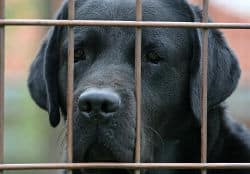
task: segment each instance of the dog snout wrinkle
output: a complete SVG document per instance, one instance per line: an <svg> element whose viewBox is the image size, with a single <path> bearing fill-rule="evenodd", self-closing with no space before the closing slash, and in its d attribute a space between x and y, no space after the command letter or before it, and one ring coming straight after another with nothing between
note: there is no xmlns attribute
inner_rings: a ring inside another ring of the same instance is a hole
<svg viewBox="0 0 250 174"><path fill-rule="evenodd" d="M119 110L121 101L119 95L111 90L109 89L103 89L92 88L88 89L80 95L78 102L78 106L80 111L82 115L88 118L98 119L107 118L111 117L115 112Z"/></svg>

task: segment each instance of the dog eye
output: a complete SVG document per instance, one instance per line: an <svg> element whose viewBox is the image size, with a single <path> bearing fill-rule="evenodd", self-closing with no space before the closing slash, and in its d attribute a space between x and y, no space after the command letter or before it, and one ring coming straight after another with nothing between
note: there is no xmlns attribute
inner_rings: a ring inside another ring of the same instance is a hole
<svg viewBox="0 0 250 174"><path fill-rule="evenodd" d="M146 60L149 62L154 63L152 64L157 64L163 59L159 56L160 55L155 52L150 52L145 55L146 56Z"/></svg>
<svg viewBox="0 0 250 174"><path fill-rule="evenodd" d="M78 50L75 50L74 55L74 63L79 62L77 61L82 61L86 60L86 56L84 50L80 49L76 49Z"/></svg>

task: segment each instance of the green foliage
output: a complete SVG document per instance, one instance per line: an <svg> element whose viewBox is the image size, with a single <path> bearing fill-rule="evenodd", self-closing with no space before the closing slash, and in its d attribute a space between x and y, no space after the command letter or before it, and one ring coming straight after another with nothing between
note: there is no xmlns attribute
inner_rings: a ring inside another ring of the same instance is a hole
<svg viewBox="0 0 250 174"><path fill-rule="evenodd" d="M47 113L39 108L30 97L26 83L27 76L23 76L28 74L26 73L17 74L29 70L23 70L28 67L20 67L20 65L25 65L23 61L28 62L19 58L25 54L25 57L34 57L26 54L32 52L23 52L25 46L19 43L29 43L28 39L22 42L17 41L20 39L24 39L34 37L34 34L39 32L30 33L24 33L25 37L19 37L20 33L20 28L16 27L11 27L11 33L8 26L6 29L6 40L9 41L13 35L14 37L11 43L6 42L6 66L11 74L6 73L5 98L5 109L4 154L4 163L37 163L56 162L58 158L56 147L58 144L58 132L56 129L52 129L49 124ZM6 0L6 18L22 19L43 18L48 18L50 15L50 4L53 0ZM43 173L47 173L49 172L35 171L27 171L23 172L19 171L7 171L4 173L13 174L19 174L34 173L38 174ZM22 72L17 68L23 68ZM17 43L20 46L15 47ZM17 54L8 54L15 52ZM31 49L32 45L28 47Z"/></svg>
<svg viewBox="0 0 250 174"><path fill-rule="evenodd" d="M53 135L54 130L49 125L47 113L38 108L32 100L28 93L27 88L24 81L20 81L13 83L7 83L6 87L5 98L5 151L5 158L4 163L31 163L46 162L50 162L54 160L56 155L54 149L56 149L55 145L58 143L57 136ZM10 174L21 173L16 171L15 172L7 172Z"/></svg>
<svg viewBox="0 0 250 174"><path fill-rule="evenodd" d="M48 4L49 5L48 0L8 0L6 3L6 18L44 18L48 17L49 13L48 14L49 10Z"/></svg>

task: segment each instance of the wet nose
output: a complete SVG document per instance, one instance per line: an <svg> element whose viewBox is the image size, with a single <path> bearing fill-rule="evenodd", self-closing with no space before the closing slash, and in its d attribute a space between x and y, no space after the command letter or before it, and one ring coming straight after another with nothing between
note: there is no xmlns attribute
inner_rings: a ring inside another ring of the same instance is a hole
<svg viewBox="0 0 250 174"><path fill-rule="evenodd" d="M80 111L82 115L88 118L100 117L101 118L107 118L111 116L117 111L119 110L121 101L119 95L115 92L109 89L105 89L89 88L80 95L78 102L78 106Z"/></svg>

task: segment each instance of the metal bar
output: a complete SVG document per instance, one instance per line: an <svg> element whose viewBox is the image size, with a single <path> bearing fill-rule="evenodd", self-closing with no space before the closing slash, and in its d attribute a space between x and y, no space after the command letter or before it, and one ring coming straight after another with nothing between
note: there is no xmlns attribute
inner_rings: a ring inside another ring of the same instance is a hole
<svg viewBox="0 0 250 174"><path fill-rule="evenodd" d="M140 27L136 27L135 30L136 30L135 47L135 81L136 101L136 135L135 154L135 161L136 163L140 163L141 161L141 52L142 34L142 30ZM142 21L142 4L141 0L136 0L136 21ZM140 174L140 169L136 169L134 173L136 174Z"/></svg>
<svg viewBox="0 0 250 174"><path fill-rule="evenodd" d="M215 169L222 170L243 169L250 169L250 163L39 163L33 164L35 163L31 164L0 164L0 170L46 170L67 169L82 169L80 168L89 169L132 169L130 170L137 169L183 169L187 170L196 169Z"/></svg>
<svg viewBox="0 0 250 174"><path fill-rule="evenodd" d="M0 25L17 26L19 25L24 26L55 26L53 25L62 26L93 26L124 27L153 27L184 28L210 28L217 29L215 28L232 29L250 29L250 23L211 23L189 22L174 22L144 21L120 21L98 20L52 20L30 19L25 19L21 20L17 19L0 19Z"/></svg>
<svg viewBox="0 0 250 174"><path fill-rule="evenodd" d="M201 162L203 163L207 163L207 77L208 71L207 73L208 63L208 30L209 29L206 28L202 29L202 49L201 53L202 58L202 62L201 67L202 65L201 78ZM202 22L208 22L208 12L209 0L203 0L202 20ZM202 169L201 172L203 174L207 174L207 170L206 169Z"/></svg>
<svg viewBox="0 0 250 174"><path fill-rule="evenodd" d="M0 26L0 163L1 165L4 161L4 85L5 87L4 82L5 64L5 28L4 26ZM0 19L2 19L6 16L4 14L5 8L5 0L0 0ZM0 174L3 174L3 170L0 170Z"/></svg>
<svg viewBox="0 0 250 174"><path fill-rule="evenodd" d="M68 79L67 88L67 159L69 163L72 163L73 159L73 121L72 117L73 107L73 94L74 74L74 30L73 26L68 26L68 70L67 75ZM75 17L75 5L74 0L68 0L68 18L69 20L73 20ZM72 173L72 171L68 171L68 174Z"/></svg>

